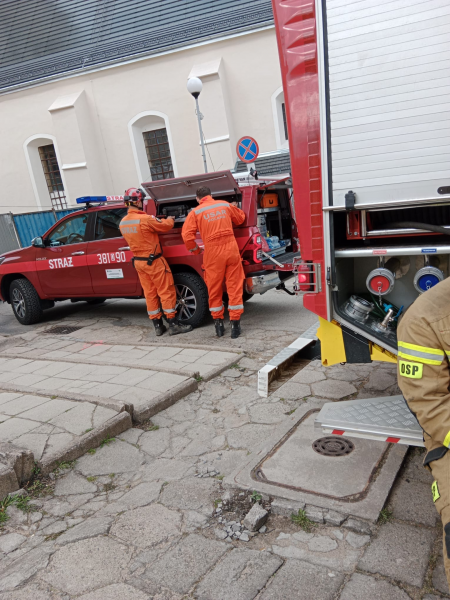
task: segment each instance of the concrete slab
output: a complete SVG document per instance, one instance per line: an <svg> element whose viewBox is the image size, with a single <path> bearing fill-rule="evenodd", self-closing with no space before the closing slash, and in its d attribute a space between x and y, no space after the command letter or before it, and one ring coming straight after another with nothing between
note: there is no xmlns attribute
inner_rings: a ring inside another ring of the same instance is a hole
<svg viewBox="0 0 450 600"><path fill-rule="evenodd" d="M288 560L282 568L278 571L268 587L263 592L260 597L261 600L273 600L301 598L308 599L333 600L336 596L338 591L344 580L344 575L333 571L328 568L321 566L309 564L298 560Z"/></svg>
<svg viewBox="0 0 450 600"><path fill-rule="evenodd" d="M22 394L20 393L5 392L1 392L0 395L0 406L2 406L7 403L13 400L22 396ZM1 408L0 411L2 410Z"/></svg>
<svg viewBox="0 0 450 600"><path fill-rule="evenodd" d="M436 566L433 572L432 579L433 587L440 592L446 596L450 596L450 591L445 571L444 562L442 555L440 555L437 562Z"/></svg>
<svg viewBox="0 0 450 600"><path fill-rule="evenodd" d="M377 600L409 600L410 598L406 592L386 581L377 579L363 574L354 573L343 589L340 600L360 600L363 598L377 598Z"/></svg>
<svg viewBox="0 0 450 600"><path fill-rule="evenodd" d="M145 577L158 584L182 594L186 594L194 583L207 572L228 549L228 545L223 542L214 541L195 534L190 534L153 564L145 571Z"/></svg>
<svg viewBox="0 0 450 600"><path fill-rule="evenodd" d="M35 385L45 381L48 379L46 376L36 374L36 373L29 374L25 374L15 373L15 377L13 379L9 379L10 382L18 384L22 386L35 386Z"/></svg>
<svg viewBox="0 0 450 600"><path fill-rule="evenodd" d="M11 441L23 434L27 433L38 427L40 423L36 421L33 421L22 418L9 418L8 420L0 423L0 441Z"/></svg>
<svg viewBox="0 0 450 600"><path fill-rule="evenodd" d="M52 556L49 567L42 577L45 581L71 595L78 595L87 591L113 583L119 583L122 577L122 571L131 558L131 549L109 538L103 537L98 537L77 542L64 546Z"/></svg>
<svg viewBox="0 0 450 600"><path fill-rule="evenodd" d="M253 600L278 568L282 565L282 561L268 552L262 552L251 550L235 548L220 561L205 577L196 589L195 597L203 600Z"/></svg>
<svg viewBox="0 0 450 600"><path fill-rule="evenodd" d="M76 435L81 435L90 429L92 429L93 422L92 421L93 414L96 408L96 405L88 403L73 403L74 405L69 409L48 422L54 425ZM118 413L111 410L109 416L105 417L104 421Z"/></svg>
<svg viewBox="0 0 450 600"><path fill-rule="evenodd" d="M31 409L41 405L48 401L48 397L29 395L23 395L15 398L15 399L1 405L1 413L8 415L17 415Z"/></svg>
<svg viewBox="0 0 450 600"><path fill-rule="evenodd" d="M435 531L421 527L421 528L399 523L388 523L380 528L377 538L371 543L358 565L360 569L372 573L377 573L414 586L421 588L423 584L433 543L435 538ZM414 552L409 551L414 547Z"/></svg>
<svg viewBox="0 0 450 600"><path fill-rule="evenodd" d="M320 436L314 429L314 419L317 409L313 401L307 401L282 423L275 427L275 431L268 440L252 447L252 456L229 476L224 479L224 486L233 488L253 489L279 499L293 501L299 508L305 505L338 512L343 515L366 519L375 523L386 500L408 447L364 440L354 440L356 450L346 457L325 457L314 452L310 444ZM231 433L245 430L246 425Z"/></svg>
<svg viewBox="0 0 450 600"><path fill-rule="evenodd" d="M314 421L315 413L302 420L300 424L279 448L273 454L268 456L258 467L263 478L280 485L294 487L315 494L325 494L337 499L343 499L362 494L370 484L370 479L387 449L387 444L365 440L355 440L353 452L345 456L324 456L315 452L312 446L313 442L322 436L314 428Z"/></svg>
<svg viewBox="0 0 450 600"><path fill-rule="evenodd" d="M151 505L130 510L121 515L116 521L111 530L111 534L120 540L140 548L149 548L166 541L172 538L181 536L181 516L179 512L170 510L159 504L151 504Z"/></svg>
<svg viewBox="0 0 450 600"><path fill-rule="evenodd" d="M17 373L2 372L4 373L0 373L0 382L2 383L11 381L16 379L17 377Z"/></svg>
<svg viewBox="0 0 450 600"><path fill-rule="evenodd" d="M57 399L49 399L47 402L39 406L24 412L20 416L24 419L29 419L42 422L46 422L50 420L73 407L73 402Z"/></svg>
<svg viewBox="0 0 450 600"><path fill-rule="evenodd" d="M31 432L20 436L14 439L14 444L21 448L24 448L31 451L34 456L34 460L39 461L43 455L49 436L48 434L39 433Z"/></svg>
<svg viewBox="0 0 450 600"><path fill-rule="evenodd" d="M157 373L141 383L137 383L137 387L148 389L159 392L166 392L187 380L188 378L187 376L177 375L162 373Z"/></svg>
<svg viewBox="0 0 450 600"><path fill-rule="evenodd" d="M408 521L422 524L427 526L434 527L440 518L432 499L431 488L429 484L405 479L400 479L394 488L390 501L392 508L394 518L404 521Z"/></svg>

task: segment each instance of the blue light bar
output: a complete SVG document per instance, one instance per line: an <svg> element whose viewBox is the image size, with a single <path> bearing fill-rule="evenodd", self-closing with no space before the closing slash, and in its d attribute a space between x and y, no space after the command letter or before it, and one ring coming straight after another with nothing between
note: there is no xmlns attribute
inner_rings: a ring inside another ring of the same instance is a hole
<svg viewBox="0 0 450 600"><path fill-rule="evenodd" d="M102 203L107 202L107 197L105 196L87 196L83 197L80 197L76 199L76 203L78 204L95 203Z"/></svg>

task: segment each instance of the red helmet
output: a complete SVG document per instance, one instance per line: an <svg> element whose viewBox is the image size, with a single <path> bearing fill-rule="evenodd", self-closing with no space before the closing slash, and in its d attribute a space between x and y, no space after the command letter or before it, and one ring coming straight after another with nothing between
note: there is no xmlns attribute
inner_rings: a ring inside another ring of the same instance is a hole
<svg viewBox="0 0 450 600"><path fill-rule="evenodd" d="M129 188L129 189L125 191L124 200L127 205L131 204L135 204L145 199L145 192L143 192L143 190L136 188Z"/></svg>

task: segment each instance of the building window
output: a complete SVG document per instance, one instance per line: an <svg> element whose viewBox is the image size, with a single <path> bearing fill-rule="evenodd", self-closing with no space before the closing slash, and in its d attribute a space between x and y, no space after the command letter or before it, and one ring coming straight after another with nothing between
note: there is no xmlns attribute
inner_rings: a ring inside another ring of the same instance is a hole
<svg viewBox="0 0 450 600"><path fill-rule="evenodd" d="M285 104L284 101L281 106L282 108L282 114L284 129L285 140L288 140L288 132L287 121Z"/></svg>
<svg viewBox="0 0 450 600"><path fill-rule="evenodd" d="M173 178L174 173L166 127L165 128L144 132L143 135L148 162L150 169L151 177L153 181L157 180Z"/></svg>
<svg viewBox="0 0 450 600"><path fill-rule="evenodd" d="M55 149L53 144L49 144L38 148L44 174L51 201L52 207L57 210L66 209L68 206L60 171L56 155Z"/></svg>

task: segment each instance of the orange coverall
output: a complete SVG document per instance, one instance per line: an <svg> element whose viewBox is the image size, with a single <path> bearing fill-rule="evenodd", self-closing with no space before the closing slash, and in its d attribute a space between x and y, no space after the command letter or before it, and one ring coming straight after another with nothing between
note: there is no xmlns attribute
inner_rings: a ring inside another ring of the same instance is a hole
<svg viewBox="0 0 450 600"><path fill-rule="evenodd" d="M201 251L196 242L196 233L199 231L205 247L203 267L205 271L205 281L208 289L210 310L214 319L223 319L224 315L223 296L223 282L225 281L229 299L228 309L231 320L238 320L243 312L243 282L245 277L239 250L233 230L233 224L240 225L245 221L245 213L240 209L222 200L215 201L211 196L206 196L200 202L199 206L190 212L182 228L182 236L187 249L194 254L199 254Z"/></svg>
<svg viewBox="0 0 450 600"><path fill-rule="evenodd" d="M176 292L172 272L164 257L153 260L151 267L144 261L138 261L134 262L145 296L149 318L153 320L161 318L161 306L167 318L172 320L176 315ZM120 230L135 257L147 258L151 254L158 254L162 252L158 234L172 229L174 222L169 219L160 220L134 207L130 207L127 214L120 223Z"/></svg>

